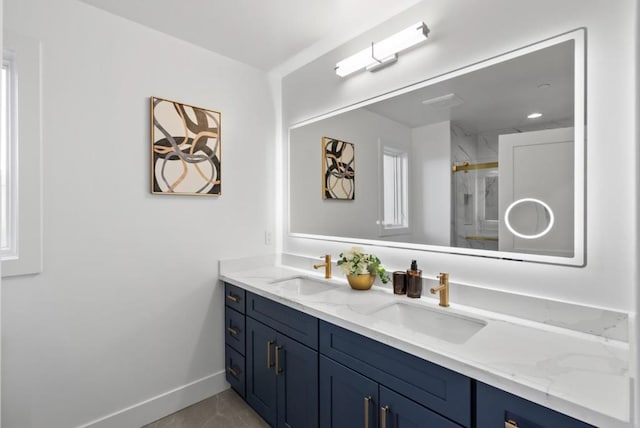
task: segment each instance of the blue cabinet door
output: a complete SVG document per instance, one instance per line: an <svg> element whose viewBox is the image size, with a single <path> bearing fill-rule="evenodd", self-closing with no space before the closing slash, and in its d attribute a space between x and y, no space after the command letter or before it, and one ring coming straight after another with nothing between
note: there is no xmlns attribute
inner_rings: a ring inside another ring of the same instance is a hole
<svg viewBox="0 0 640 428"><path fill-rule="evenodd" d="M278 334L274 350L275 368L277 383L277 412L278 428L318 428L318 352L309 348L286 336Z"/></svg>
<svg viewBox="0 0 640 428"><path fill-rule="evenodd" d="M268 423L272 426L276 426L276 383L274 350L276 341L276 331L247 316L246 321L246 400L255 411Z"/></svg>
<svg viewBox="0 0 640 428"><path fill-rule="evenodd" d="M320 381L320 424L321 428L363 427L368 428L374 428L378 426L378 384L370 379L324 356L320 356L320 367L319 371Z"/></svg>
<svg viewBox="0 0 640 428"><path fill-rule="evenodd" d="M460 428L460 426L451 421L399 394L380 385L380 427L385 428L423 428L427 427L432 428Z"/></svg>

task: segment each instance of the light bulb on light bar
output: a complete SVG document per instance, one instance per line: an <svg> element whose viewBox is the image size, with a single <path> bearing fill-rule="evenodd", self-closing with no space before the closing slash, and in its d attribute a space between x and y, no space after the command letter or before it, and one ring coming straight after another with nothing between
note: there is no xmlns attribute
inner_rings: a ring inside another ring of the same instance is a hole
<svg viewBox="0 0 640 428"><path fill-rule="evenodd" d="M357 71L364 68L372 62L371 52L371 48L369 47L337 63L335 69L337 76L344 77Z"/></svg>
<svg viewBox="0 0 640 428"><path fill-rule="evenodd" d="M391 36L337 63L335 69L337 75L343 77L365 68L372 71L382 66L387 65L395 61L397 54L425 40L426 40L429 30L424 22L419 22Z"/></svg>

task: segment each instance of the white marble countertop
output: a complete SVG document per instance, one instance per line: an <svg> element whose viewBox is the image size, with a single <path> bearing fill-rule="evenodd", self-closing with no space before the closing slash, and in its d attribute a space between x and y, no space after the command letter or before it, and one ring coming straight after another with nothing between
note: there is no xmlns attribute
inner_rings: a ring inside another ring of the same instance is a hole
<svg viewBox="0 0 640 428"><path fill-rule="evenodd" d="M377 287L367 291L352 291L344 279L326 280L317 273L285 266L274 266L248 270L231 272L221 271L221 279L252 292L394 347L588 423L604 428L631 427L630 416L632 385L629 369L630 351L628 343L604 338L457 304L453 300L449 308L440 308L433 299L411 299L393 294L390 290ZM386 306L399 302L481 321L487 324L463 343L454 343L424 333L419 327L409 328L378 320L371 313ZM326 281L327 291L306 295L274 286L273 281L300 276Z"/></svg>

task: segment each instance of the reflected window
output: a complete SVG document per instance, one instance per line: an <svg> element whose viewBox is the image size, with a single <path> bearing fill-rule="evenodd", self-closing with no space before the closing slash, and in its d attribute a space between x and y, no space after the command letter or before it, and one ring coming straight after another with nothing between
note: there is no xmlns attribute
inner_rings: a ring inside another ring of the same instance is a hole
<svg viewBox="0 0 640 428"><path fill-rule="evenodd" d="M15 64L14 57L8 53L4 53L0 78L0 182L0 255L2 259L16 257L16 236L15 219L16 203L16 190L15 163L17 147L15 122L16 118L15 93Z"/></svg>
<svg viewBox="0 0 640 428"><path fill-rule="evenodd" d="M389 229L408 228L408 154L385 146L383 153L383 229Z"/></svg>

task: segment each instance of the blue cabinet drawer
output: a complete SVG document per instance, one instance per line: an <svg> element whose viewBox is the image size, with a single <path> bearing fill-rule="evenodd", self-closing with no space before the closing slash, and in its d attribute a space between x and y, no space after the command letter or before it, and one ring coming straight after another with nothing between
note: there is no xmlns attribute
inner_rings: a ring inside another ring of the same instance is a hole
<svg viewBox="0 0 640 428"><path fill-rule="evenodd" d="M225 312L225 343L233 348L241 354L245 356L245 315L240 313L229 307L226 307Z"/></svg>
<svg viewBox="0 0 640 428"><path fill-rule="evenodd" d="M226 344L225 349L225 361L226 379L234 390L242 397L245 398L245 357Z"/></svg>
<svg viewBox="0 0 640 428"><path fill-rule="evenodd" d="M241 288L225 282L225 305L231 307L241 313L245 314L245 290Z"/></svg>
<svg viewBox="0 0 640 428"><path fill-rule="evenodd" d="M328 323L320 321L320 352L332 359L395 391L465 427L471 427L471 401L472 383L470 378L368 338Z"/></svg>
<svg viewBox="0 0 640 428"><path fill-rule="evenodd" d="M318 319L306 314L273 301L251 293L247 291L247 315L265 324L299 342L313 349L318 350Z"/></svg>
<svg viewBox="0 0 640 428"><path fill-rule="evenodd" d="M511 426L521 428L594 428L590 425L514 395L480 382L476 382L476 419L478 428L491 427L502 427ZM511 425L507 425L510 421Z"/></svg>

